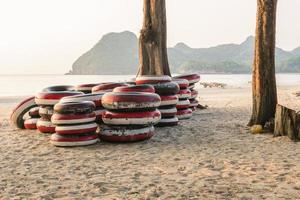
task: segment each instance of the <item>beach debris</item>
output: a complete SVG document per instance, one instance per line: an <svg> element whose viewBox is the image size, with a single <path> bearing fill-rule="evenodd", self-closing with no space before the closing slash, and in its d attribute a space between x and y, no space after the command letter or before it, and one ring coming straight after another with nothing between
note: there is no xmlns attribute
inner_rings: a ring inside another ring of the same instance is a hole
<svg viewBox="0 0 300 200"><path fill-rule="evenodd" d="M274 132L275 121L274 120L276 119L272 118L268 121L267 121L264 127L265 130L267 131Z"/></svg>
<svg viewBox="0 0 300 200"><path fill-rule="evenodd" d="M300 113L295 110L289 108L282 105L277 104L276 109L275 119L274 136L288 136L291 140L295 141L299 141L300 139Z"/></svg>
<svg viewBox="0 0 300 200"><path fill-rule="evenodd" d="M205 88L219 88L226 89L224 88L228 85L227 84L214 82L200 82L200 86L201 85Z"/></svg>
<svg viewBox="0 0 300 200"><path fill-rule="evenodd" d="M208 107L208 105L204 105L204 106L200 104L198 104L197 107L199 109L207 109Z"/></svg>
<svg viewBox="0 0 300 200"><path fill-rule="evenodd" d="M293 94L296 95L294 96L300 97L300 92L297 92Z"/></svg>
<svg viewBox="0 0 300 200"><path fill-rule="evenodd" d="M253 125L250 129L251 133L254 134L259 134L263 132L263 128L262 125Z"/></svg>

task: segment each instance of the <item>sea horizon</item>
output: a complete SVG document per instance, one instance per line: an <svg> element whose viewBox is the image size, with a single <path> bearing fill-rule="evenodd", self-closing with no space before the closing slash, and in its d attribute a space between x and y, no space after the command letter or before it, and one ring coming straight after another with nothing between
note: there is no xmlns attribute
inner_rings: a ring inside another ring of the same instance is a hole
<svg viewBox="0 0 300 200"><path fill-rule="evenodd" d="M130 79L135 77L137 75L75 75L53 74L18 74L8 75L1 74L0 83L0 97L25 96L34 95L46 87L54 85L74 85L90 83L94 83L109 82L113 81L117 82L130 81ZM201 74L201 82L215 82L225 84L229 87L251 87L252 74ZM277 86L295 86L300 85L300 73L277 73ZM200 83L196 86L200 89Z"/></svg>

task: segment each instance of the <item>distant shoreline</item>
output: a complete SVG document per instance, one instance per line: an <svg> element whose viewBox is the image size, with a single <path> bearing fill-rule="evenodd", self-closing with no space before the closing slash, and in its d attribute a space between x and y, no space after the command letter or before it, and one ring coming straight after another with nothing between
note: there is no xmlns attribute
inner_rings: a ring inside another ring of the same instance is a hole
<svg viewBox="0 0 300 200"><path fill-rule="evenodd" d="M125 76L136 76L136 74L70 74L64 73L66 74L0 74L0 76L47 76L51 75L56 76L65 76L69 75L76 76ZM201 75L250 75L253 73L218 73L200 72L196 72L199 73ZM289 74L295 75L300 74L300 72L278 72L277 75L284 74L288 75ZM175 73L172 75L176 75L181 73ZM196 73L194 72L186 72L189 73Z"/></svg>

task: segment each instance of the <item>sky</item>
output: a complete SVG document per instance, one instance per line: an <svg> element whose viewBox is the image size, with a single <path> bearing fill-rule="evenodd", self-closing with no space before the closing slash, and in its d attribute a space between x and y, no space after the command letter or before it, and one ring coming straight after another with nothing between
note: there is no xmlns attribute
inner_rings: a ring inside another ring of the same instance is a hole
<svg viewBox="0 0 300 200"><path fill-rule="evenodd" d="M142 0L41 0L0 0L0 74L62 74L69 71L74 61L98 42L104 34L111 32L120 32L128 30L138 34L142 24L142 13L143 9ZM168 37L168 46L173 46L179 42L183 42L192 47L196 48L213 46L226 43L241 43L250 35L254 35L255 30L256 0L166 0ZM300 0L279 0L278 7L277 32L277 46L288 51L300 46L300 27L299 23L300 15Z"/></svg>

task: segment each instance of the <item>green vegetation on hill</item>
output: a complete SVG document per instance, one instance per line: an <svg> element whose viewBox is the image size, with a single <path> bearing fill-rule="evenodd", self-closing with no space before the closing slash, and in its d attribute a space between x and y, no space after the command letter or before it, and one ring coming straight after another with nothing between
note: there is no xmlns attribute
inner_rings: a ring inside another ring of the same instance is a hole
<svg viewBox="0 0 300 200"><path fill-rule="evenodd" d="M278 72L293 73L300 73L300 56L295 56L297 57L293 57L285 61L281 62L281 63L278 67Z"/></svg>
<svg viewBox="0 0 300 200"><path fill-rule="evenodd" d="M231 73L235 74L242 73L250 73L251 69L250 67L244 64L240 64L233 61L225 61L213 63L207 63L196 61L185 61L177 70L178 73L194 72L196 71L200 73Z"/></svg>
<svg viewBox="0 0 300 200"><path fill-rule="evenodd" d="M173 47L168 48L168 54L170 66L173 73L195 72L206 73L251 73L251 67L253 59L254 47L254 37L250 36L242 44L228 44L207 48L192 48L183 43L179 43ZM69 74L136 74L138 65L138 40L135 34L128 31L118 33L110 33L106 35L90 50L82 55L75 61ZM300 72L300 47L292 51L285 51L279 48L276 48L276 54L277 72Z"/></svg>

